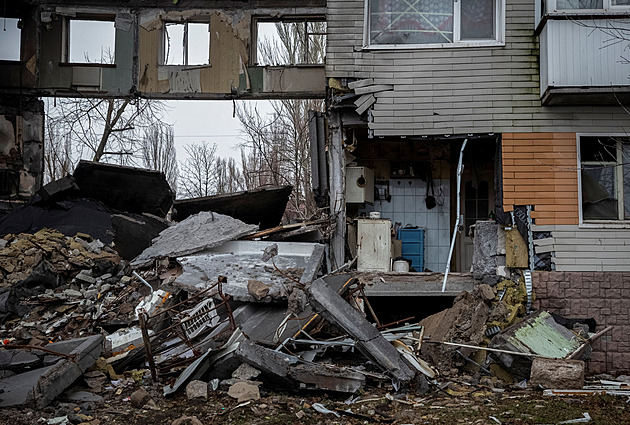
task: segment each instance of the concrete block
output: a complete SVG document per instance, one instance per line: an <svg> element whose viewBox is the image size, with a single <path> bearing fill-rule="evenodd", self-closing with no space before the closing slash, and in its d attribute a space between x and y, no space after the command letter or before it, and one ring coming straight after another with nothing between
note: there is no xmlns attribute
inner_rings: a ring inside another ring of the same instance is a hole
<svg viewBox="0 0 630 425"><path fill-rule="evenodd" d="M16 375L0 380L0 392L2 396L0 402L0 407L5 407L29 404L41 408L46 406L85 372L88 368L94 364L103 350L103 343L104 339L102 335L95 335L83 338L75 339L49 344L46 348L54 351L73 356L72 358L61 357L57 362L52 365Z"/></svg>
<svg viewBox="0 0 630 425"><path fill-rule="evenodd" d="M195 380L188 383L186 387L186 392L188 400L201 399L207 399L208 395L208 385L206 382Z"/></svg>
<svg viewBox="0 0 630 425"><path fill-rule="evenodd" d="M340 327L356 340L356 346L365 356L391 375L396 380L402 383L408 382L414 377L415 373L401 357L397 350L382 336L380 332L361 315L358 311L353 308L321 279L317 279L306 289L310 305L328 321Z"/></svg>
<svg viewBox="0 0 630 425"><path fill-rule="evenodd" d="M333 391L347 393L354 393L362 388L365 382L365 376L359 373L346 370L342 368L329 365L311 364L301 364L291 367L290 373L290 377L299 382L300 389L307 389Z"/></svg>
<svg viewBox="0 0 630 425"><path fill-rule="evenodd" d="M585 364L583 361L575 360L554 359L542 358L534 358L532 365L530 379L531 385L540 385L547 389L582 389L584 385Z"/></svg>

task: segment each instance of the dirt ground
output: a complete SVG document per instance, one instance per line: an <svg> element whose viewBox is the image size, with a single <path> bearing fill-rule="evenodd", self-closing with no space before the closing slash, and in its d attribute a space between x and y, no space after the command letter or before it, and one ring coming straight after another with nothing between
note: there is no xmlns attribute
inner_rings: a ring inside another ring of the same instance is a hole
<svg viewBox="0 0 630 425"><path fill-rule="evenodd" d="M322 393L291 394L261 390L261 400L239 403L222 391L210 392L207 401L189 401L184 390L170 398L162 398L159 387L146 387L156 404L139 409L132 406L129 396L139 385L105 395L105 401L97 403L66 403L62 397L41 411L21 408L0 410L0 423L15 425L45 424L48 419L68 415L70 422L94 425L139 425L257 424L356 424L379 423L404 424L556 424L563 421L583 418L586 412L592 417L591 424L630 424L629 400L625 397L601 395L574 398L544 397L541 392L532 390L501 390L463 384L453 384L446 390L436 390L422 396L398 394L383 389L367 387L351 405L344 402L349 398ZM340 416L320 413L311 406L317 402L329 409L336 411Z"/></svg>

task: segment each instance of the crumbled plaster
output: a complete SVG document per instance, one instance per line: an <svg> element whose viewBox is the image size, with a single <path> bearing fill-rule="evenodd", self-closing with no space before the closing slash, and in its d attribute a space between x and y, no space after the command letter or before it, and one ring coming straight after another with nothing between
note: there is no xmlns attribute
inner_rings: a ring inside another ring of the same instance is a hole
<svg viewBox="0 0 630 425"><path fill-rule="evenodd" d="M6 119L3 115L0 115L0 154L9 156L11 154L11 150L15 149L15 129L12 123Z"/></svg>

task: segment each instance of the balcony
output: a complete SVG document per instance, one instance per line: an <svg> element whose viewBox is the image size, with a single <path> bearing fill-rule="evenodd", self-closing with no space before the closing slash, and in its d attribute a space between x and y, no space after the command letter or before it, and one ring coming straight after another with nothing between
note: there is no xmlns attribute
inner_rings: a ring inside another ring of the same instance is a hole
<svg viewBox="0 0 630 425"><path fill-rule="evenodd" d="M540 38L540 94L543 105L587 104L592 105L613 105L630 101L630 18L630 9L623 11L616 7L599 10L592 9L564 11L552 9L548 12L541 14L537 27ZM605 2L594 0L591 7L606 6ZM557 3L553 1L547 7L554 8ZM558 4L569 2L557 0Z"/></svg>

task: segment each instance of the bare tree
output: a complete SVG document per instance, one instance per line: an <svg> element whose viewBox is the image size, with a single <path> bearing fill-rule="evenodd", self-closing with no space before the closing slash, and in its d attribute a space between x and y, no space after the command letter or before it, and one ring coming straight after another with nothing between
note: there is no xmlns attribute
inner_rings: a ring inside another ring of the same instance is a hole
<svg viewBox="0 0 630 425"><path fill-rule="evenodd" d="M242 154L242 166L245 185L248 189L269 184L278 185L291 184L294 189L288 204L286 213L287 219L310 218L317 210L312 192L310 174L310 149L308 129L308 110L323 110L323 100L309 99L307 100L280 100L271 102L273 111L265 116L261 115L258 109L245 104L239 106L237 113L245 139L246 152ZM259 46L259 62L269 64L323 63L325 51L325 22L277 22L276 27L278 37L265 39Z"/></svg>
<svg viewBox="0 0 630 425"><path fill-rule="evenodd" d="M71 141L69 135L63 133L59 125L52 120L45 120L45 130L44 141L45 145L44 152L44 161L45 165L44 182L47 183L63 177L71 173L76 165L73 159ZM51 104L45 103L47 116Z"/></svg>
<svg viewBox="0 0 630 425"><path fill-rule="evenodd" d="M143 164L146 168L160 171L165 173L167 180L173 191L177 191L178 168L176 156L176 151L174 143L174 130L172 126L164 123L159 123L152 127L144 130L141 149Z"/></svg>
<svg viewBox="0 0 630 425"><path fill-rule="evenodd" d="M216 194L226 194L241 191L245 188L244 183L243 175L234 158L219 158L216 159L215 167L217 180L216 189Z"/></svg>
<svg viewBox="0 0 630 425"><path fill-rule="evenodd" d="M134 156L139 150L138 142L142 137L144 130L153 127L156 122L160 122L165 108L163 103L154 100L138 99L61 98L54 100L54 106L50 109L46 119L56 128L72 140L73 156L79 158L89 158L94 161L108 160L121 164L134 164Z"/></svg>
<svg viewBox="0 0 630 425"><path fill-rule="evenodd" d="M198 144L195 143L186 145L185 150L187 157L185 161L181 164L181 172L179 178L179 185L178 192L188 198L209 196L216 193L217 186L216 165L216 144L211 144L208 142L204 141Z"/></svg>

